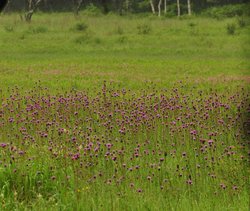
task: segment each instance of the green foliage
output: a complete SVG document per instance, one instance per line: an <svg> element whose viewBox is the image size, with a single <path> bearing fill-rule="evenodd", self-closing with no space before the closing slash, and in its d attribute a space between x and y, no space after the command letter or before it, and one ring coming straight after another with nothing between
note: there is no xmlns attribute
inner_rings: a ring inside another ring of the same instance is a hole
<svg viewBox="0 0 250 211"><path fill-rule="evenodd" d="M143 1L139 2L137 6L137 10L140 12L150 11L151 7L150 9L150 5L148 1Z"/></svg>
<svg viewBox="0 0 250 211"><path fill-rule="evenodd" d="M152 30L152 28L149 24L145 23L144 24L140 24L137 26L138 34L146 35L150 33Z"/></svg>
<svg viewBox="0 0 250 211"><path fill-rule="evenodd" d="M220 7L213 7L206 10L202 13L202 14L213 18L220 19L228 17L232 17L246 15L248 14L249 5L248 7L246 4L239 4L237 5L228 5Z"/></svg>
<svg viewBox="0 0 250 211"><path fill-rule="evenodd" d="M196 26L197 24L193 22L189 22L188 25L188 26L192 28Z"/></svg>
<svg viewBox="0 0 250 211"><path fill-rule="evenodd" d="M233 23L228 23L226 26L227 34L232 35L234 35L236 30L236 25Z"/></svg>
<svg viewBox="0 0 250 211"><path fill-rule="evenodd" d="M76 23L74 27L74 30L77 31L81 31L82 32L87 30L88 29L88 25L84 22L78 22L80 23Z"/></svg>
<svg viewBox="0 0 250 211"><path fill-rule="evenodd" d="M73 39L74 43L81 45L83 45L94 44L99 45L103 43L102 39L96 36L95 35L95 34L89 31L86 32L80 35Z"/></svg>
<svg viewBox="0 0 250 211"><path fill-rule="evenodd" d="M88 5L86 5L88 6L84 9L83 14L87 16L100 16L102 14L102 10L93 4L92 3Z"/></svg>
<svg viewBox="0 0 250 211"><path fill-rule="evenodd" d="M165 17L176 17L177 15L177 5L175 2L174 4L168 5L167 8L167 14L166 12ZM185 4L180 4L180 7L181 15L186 14L187 14L188 8L187 10L187 5Z"/></svg>

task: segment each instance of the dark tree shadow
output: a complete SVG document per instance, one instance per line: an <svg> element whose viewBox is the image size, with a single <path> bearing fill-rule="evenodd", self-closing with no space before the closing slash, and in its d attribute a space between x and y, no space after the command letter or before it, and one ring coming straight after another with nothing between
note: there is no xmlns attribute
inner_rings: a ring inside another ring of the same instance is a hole
<svg viewBox="0 0 250 211"><path fill-rule="evenodd" d="M0 0L0 12L2 12L2 11L5 7L7 4L8 0Z"/></svg>

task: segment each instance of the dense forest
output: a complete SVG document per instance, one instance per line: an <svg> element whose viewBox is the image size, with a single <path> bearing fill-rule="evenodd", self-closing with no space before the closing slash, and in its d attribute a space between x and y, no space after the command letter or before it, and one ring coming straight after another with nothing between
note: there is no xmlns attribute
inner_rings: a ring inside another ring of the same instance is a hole
<svg viewBox="0 0 250 211"><path fill-rule="evenodd" d="M248 0L9 0L6 10L9 11L21 11L26 10L34 5L39 4L39 10L48 12L61 11L75 11L76 13L81 9L87 8L91 6L97 8L104 13L115 12L121 14L128 13L126 12L134 13L151 12L158 13L160 8L165 14L166 12L176 10L177 13L186 13L185 10L188 13L193 12L197 13L204 9L215 6L221 6L229 4L237 4L246 3Z"/></svg>

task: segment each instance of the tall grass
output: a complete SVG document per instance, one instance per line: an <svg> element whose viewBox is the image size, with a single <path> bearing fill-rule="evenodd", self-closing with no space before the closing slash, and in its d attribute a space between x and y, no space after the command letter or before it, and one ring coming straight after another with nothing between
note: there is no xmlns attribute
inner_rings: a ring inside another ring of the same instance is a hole
<svg viewBox="0 0 250 211"><path fill-rule="evenodd" d="M48 89L37 85L26 94L22 94L18 88L12 90L9 97L4 99L2 104L1 141L0 145L1 153L1 178L0 182L2 202L2 208L5 210L25 208L29 206L45 208L51 206L59 210L87 210L112 209L116 210L133 209L137 210L146 209L155 210L178 209L203 209L210 210L219 209L247 210L248 204L247 182L249 177L247 165L249 161L248 152L248 140L244 133L243 125L248 126L243 114L248 108L249 99L246 88L239 89L236 93L228 92L220 93L212 90L206 93L196 88L187 91L185 85L181 82L168 91L155 89L154 85L147 86L137 94L105 83L100 91L92 96L85 92L73 91L51 95Z"/></svg>

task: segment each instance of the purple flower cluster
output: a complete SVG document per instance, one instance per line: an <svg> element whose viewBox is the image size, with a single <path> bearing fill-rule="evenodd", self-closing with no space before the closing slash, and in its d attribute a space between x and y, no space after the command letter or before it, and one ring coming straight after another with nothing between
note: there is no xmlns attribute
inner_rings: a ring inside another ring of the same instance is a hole
<svg viewBox="0 0 250 211"><path fill-rule="evenodd" d="M117 185L124 184L139 193L143 193L146 188L153 184L163 191L168 184L174 187L191 188L197 184L207 181L207 177L212 178L211 183L223 190L230 186L232 190L240 190L244 182L239 171L245 162L249 162L248 150L249 142L243 129L250 125L243 114L249 111L249 97L244 89L234 93L220 93L213 91L206 93L193 90L187 93L179 87L169 91L158 91L154 89L144 90L140 93L135 94L130 91L118 90L105 84L100 92L95 95L82 92L73 91L54 95L48 93L47 89L38 88L22 95L16 88L8 98L4 98L0 111L0 126L1 130L0 151L0 167L13 166L14 173L27 174L22 171L24 164L28 169L32 162L41 163L37 170L41 172L45 169L38 169L46 163L49 168L51 181L57 180L57 175L64 173L68 181L72 177L68 175L69 169L73 169L74 178L80 182L84 179L90 183L100 181L108 185L116 184Z"/></svg>

